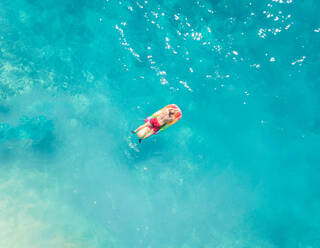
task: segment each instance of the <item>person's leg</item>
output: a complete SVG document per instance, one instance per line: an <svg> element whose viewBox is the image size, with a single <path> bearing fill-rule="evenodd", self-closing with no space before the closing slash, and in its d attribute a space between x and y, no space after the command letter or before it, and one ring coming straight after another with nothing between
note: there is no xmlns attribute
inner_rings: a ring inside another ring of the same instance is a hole
<svg viewBox="0 0 320 248"><path fill-rule="evenodd" d="M141 141L149 137L156 132L152 129L147 133L146 134L143 138L139 139L139 143L141 143Z"/></svg>
<svg viewBox="0 0 320 248"><path fill-rule="evenodd" d="M135 133L142 129L151 125L150 122L148 122L138 127L136 130L135 130L131 132Z"/></svg>

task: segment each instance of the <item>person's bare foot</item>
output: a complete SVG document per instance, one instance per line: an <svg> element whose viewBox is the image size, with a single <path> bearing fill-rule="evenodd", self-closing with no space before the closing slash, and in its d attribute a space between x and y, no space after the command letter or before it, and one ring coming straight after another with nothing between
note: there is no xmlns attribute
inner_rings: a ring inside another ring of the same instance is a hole
<svg viewBox="0 0 320 248"><path fill-rule="evenodd" d="M135 131L133 130L130 132L135 133Z"/></svg>

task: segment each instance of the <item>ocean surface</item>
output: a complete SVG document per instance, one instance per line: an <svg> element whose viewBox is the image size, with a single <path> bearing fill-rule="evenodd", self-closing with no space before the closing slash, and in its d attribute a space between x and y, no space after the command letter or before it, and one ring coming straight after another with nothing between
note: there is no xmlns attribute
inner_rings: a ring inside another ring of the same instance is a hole
<svg viewBox="0 0 320 248"><path fill-rule="evenodd" d="M316 0L136 0L1 0L0 5L0 248L275 248L319 248L320 242L320 1ZM182 109L182 119L166 130L138 144L138 138L129 131L144 123L145 118L157 110L173 102Z"/></svg>

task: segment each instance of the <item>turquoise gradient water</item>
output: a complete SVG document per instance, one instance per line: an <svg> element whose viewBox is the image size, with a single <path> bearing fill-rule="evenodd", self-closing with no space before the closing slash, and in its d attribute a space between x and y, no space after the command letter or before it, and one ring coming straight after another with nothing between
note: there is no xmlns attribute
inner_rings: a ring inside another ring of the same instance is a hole
<svg viewBox="0 0 320 248"><path fill-rule="evenodd" d="M315 0L243 0L134 1L122 0L2 0L0 7L0 247L12 248L39 247L54 248L58 247L87 248L124 247L169 248L224 247L269 248L320 247L320 154L320 106L320 21L319 16L320 2ZM171 102L182 108L183 116L178 123L139 145L135 136L129 132L144 122L144 118Z"/></svg>

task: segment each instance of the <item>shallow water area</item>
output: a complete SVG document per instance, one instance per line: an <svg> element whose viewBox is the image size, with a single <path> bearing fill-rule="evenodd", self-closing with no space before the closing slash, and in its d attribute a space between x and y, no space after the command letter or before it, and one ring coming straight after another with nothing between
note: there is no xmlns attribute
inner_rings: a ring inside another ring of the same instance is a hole
<svg viewBox="0 0 320 248"><path fill-rule="evenodd" d="M319 87L320 2L313 0L303 1L281 0L241 1L236 0L182 1L48 0L3 0L0 6L0 247L16 248L29 247L93 247L160 247L257 247L266 248L319 247L320 213L319 187L320 157L318 150L320 144ZM138 144L138 139L130 131L143 123L145 118L171 102L176 104L182 109L182 120L164 131Z"/></svg>

